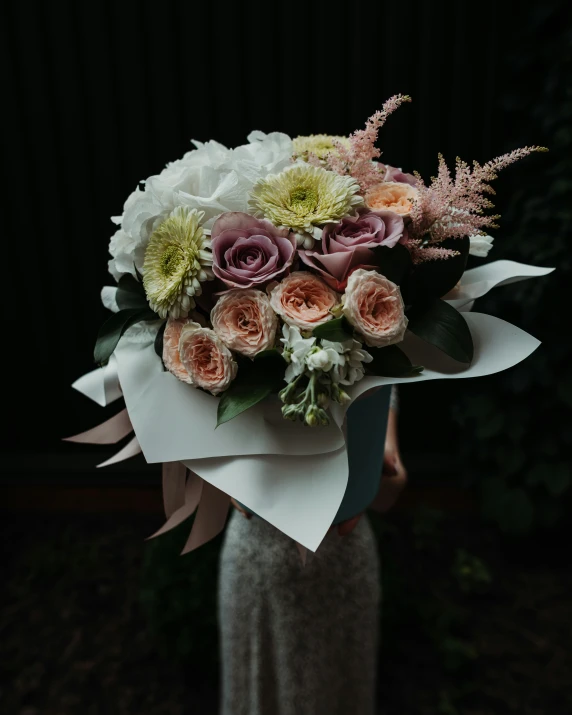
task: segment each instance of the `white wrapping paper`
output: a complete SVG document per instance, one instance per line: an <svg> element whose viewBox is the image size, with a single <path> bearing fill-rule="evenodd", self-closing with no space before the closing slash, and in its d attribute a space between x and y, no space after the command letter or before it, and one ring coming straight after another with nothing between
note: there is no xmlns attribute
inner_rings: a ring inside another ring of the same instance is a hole
<svg viewBox="0 0 572 715"><path fill-rule="evenodd" d="M266 400L215 430L218 399L181 382L164 370L153 348L152 331L143 332L136 338L123 337L115 352L116 360L105 368L80 378L73 386L100 404L107 404L121 388L136 437L125 449L129 453L140 447L148 462L181 462L207 483L235 499L291 537L303 547L315 552L332 523L341 503L348 481L348 459L342 427L346 409L336 404L332 409L333 420L331 426L311 429L282 419L277 400ZM353 401L367 390L383 385L441 379L480 377L510 368L530 355L539 346L539 341L512 325L492 316L463 312L473 338L475 351L472 365L458 363L410 333L400 346L413 363L426 366L422 374L413 378L366 377L347 390ZM495 286L534 276L545 275L551 271L508 261L499 261L465 272L460 287L446 297L454 307L469 309L473 301Z"/></svg>

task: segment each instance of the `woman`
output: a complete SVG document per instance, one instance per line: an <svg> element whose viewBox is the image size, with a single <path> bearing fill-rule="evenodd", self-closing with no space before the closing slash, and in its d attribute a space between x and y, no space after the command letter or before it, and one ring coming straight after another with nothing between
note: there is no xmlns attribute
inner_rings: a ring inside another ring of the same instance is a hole
<svg viewBox="0 0 572 715"><path fill-rule="evenodd" d="M293 541L268 523L247 513L238 504L228 525L221 557L219 585L219 609L222 667L222 715L333 715L342 714L372 715L375 711L375 679L380 589L379 566L374 537L367 518L360 515L331 528L315 555L310 554L304 567ZM386 512L395 502L406 481L406 474L398 448L396 394L393 390L387 425L382 477L378 494L372 507Z"/></svg>

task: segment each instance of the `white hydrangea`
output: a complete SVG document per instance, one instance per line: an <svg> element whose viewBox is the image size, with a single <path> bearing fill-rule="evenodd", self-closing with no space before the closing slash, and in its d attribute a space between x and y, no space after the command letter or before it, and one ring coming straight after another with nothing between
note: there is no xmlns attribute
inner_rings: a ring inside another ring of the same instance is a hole
<svg viewBox="0 0 572 715"><path fill-rule="evenodd" d="M248 197L255 183L269 174L279 172L289 165L293 151L292 141L287 135L275 132L270 134L254 131L248 137L249 143L234 149L229 149L214 141L203 143L194 141L196 148L189 152L181 159L167 165L161 173L146 180L142 188L137 188L127 199L122 216L111 219L120 226L111 240L109 248L112 258L109 263L109 269L116 280L124 273L136 274L136 269L141 272L146 247L152 233L178 205L205 212L203 227L208 235L216 217L226 211L248 211Z"/></svg>

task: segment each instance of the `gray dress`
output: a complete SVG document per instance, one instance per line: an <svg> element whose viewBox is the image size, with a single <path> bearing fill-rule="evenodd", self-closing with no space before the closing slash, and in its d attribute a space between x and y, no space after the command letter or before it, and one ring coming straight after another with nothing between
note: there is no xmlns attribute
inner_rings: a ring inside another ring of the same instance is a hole
<svg viewBox="0 0 572 715"><path fill-rule="evenodd" d="M234 510L227 528L221 556L219 580L219 613L222 671L221 715L370 715L374 714L376 659L380 594L379 566L375 540L367 518L362 518L353 532L343 538L335 531L328 533L315 555L309 552L307 564L303 567L295 543L281 532L257 516L249 519Z"/></svg>

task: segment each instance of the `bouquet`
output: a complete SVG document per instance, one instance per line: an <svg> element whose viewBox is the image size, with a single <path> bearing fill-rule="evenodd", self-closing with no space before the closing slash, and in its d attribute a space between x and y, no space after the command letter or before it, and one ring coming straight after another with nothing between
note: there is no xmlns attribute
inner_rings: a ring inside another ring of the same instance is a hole
<svg viewBox="0 0 572 715"><path fill-rule="evenodd" d="M127 408L106 424L72 439L80 441L117 441L134 429L136 436L111 462L142 451L149 462L163 462L167 529L199 508L188 547L193 548L220 530L230 494L309 548L315 549L335 516L348 486L348 459L344 425L348 405L373 388L400 382L490 374L518 363L539 344L532 337L498 319L468 312L474 300L496 285L551 271L502 260L465 272L468 255L487 256L493 240L488 231L496 226L490 186L500 170L542 147L517 149L482 165L458 160L453 173L440 155L437 176L428 181L381 162L377 134L389 115L411 98L397 94L350 137L315 135L291 139L283 133L251 132L247 144L230 150L214 141L194 142L195 148L130 194L110 245L109 270L118 285L103 288L102 301L113 313L100 330L94 358L102 367L74 383L77 388L103 405L123 395ZM370 451L378 452L379 435L370 435ZM296 475L312 472L311 480ZM308 518L300 523L301 507Z"/></svg>

